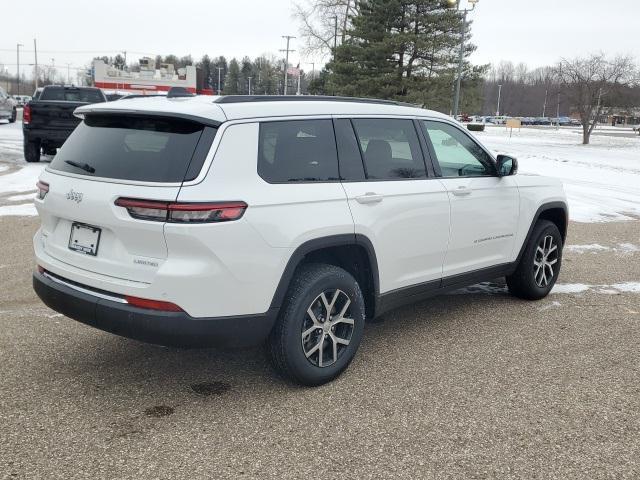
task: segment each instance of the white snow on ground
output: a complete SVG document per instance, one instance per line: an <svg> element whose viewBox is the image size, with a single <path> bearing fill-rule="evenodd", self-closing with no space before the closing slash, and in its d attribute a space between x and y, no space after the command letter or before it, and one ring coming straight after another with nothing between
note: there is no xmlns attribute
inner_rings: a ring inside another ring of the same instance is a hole
<svg viewBox="0 0 640 480"><path fill-rule="evenodd" d="M590 245L567 245L563 248L566 251L583 254L581 253L591 252L595 253L596 252L608 251L612 249L598 244L592 244Z"/></svg>
<svg viewBox="0 0 640 480"><path fill-rule="evenodd" d="M557 282L552 290L552 293L561 294L567 294L582 293L587 291L591 288L589 285L577 283L573 284L558 284Z"/></svg>
<svg viewBox="0 0 640 480"><path fill-rule="evenodd" d="M587 292L593 292L603 294L640 293L640 282L625 282L608 285L593 285L578 283L556 283L551 292L553 294L579 294ZM451 295L470 294L487 294L491 295L500 294L507 294L508 292L506 285L490 282L483 282L478 284L456 290L450 293Z"/></svg>
<svg viewBox="0 0 640 480"><path fill-rule="evenodd" d="M13 124L0 124L0 215L27 216L38 215L33 204L33 199L36 189L35 185L41 172L47 165L47 161L34 164L26 164L23 155L23 139L21 123L17 122ZM45 161L49 157L43 157Z"/></svg>
<svg viewBox="0 0 640 480"><path fill-rule="evenodd" d="M27 204L8 205L0 206L0 216L34 216L38 214L33 203L25 203Z"/></svg>
<svg viewBox="0 0 640 480"><path fill-rule="evenodd" d="M496 153L510 154L518 159L520 172L558 177L563 180L569 201L571 219L580 222L598 222L618 220L629 220L640 215L640 137L596 130L592 136L590 145L581 145L580 129L564 128L557 130L550 128L525 128L514 130L511 139L507 128L500 126L487 126L485 132L473 132L485 145Z"/></svg>
<svg viewBox="0 0 640 480"><path fill-rule="evenodd" d="M620 243L613 247L607 246L603 246L598 244L582 245L566 245L563 251L580 254L590 253L594 254L602 252L611 251L621 255L626 255L638 252L640 252L640 246L630 243Z"/></svg>

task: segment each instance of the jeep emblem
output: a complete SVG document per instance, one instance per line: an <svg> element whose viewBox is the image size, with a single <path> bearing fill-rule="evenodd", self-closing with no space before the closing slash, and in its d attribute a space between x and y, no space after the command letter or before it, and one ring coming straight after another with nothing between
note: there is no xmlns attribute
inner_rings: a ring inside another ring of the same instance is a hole
<svg viewBox="0 0 640 480"><path fill-rule="evenodd" d="M66 198L69 200L76 201L74 202L79 203L82 201L83 197L83 193L77 192L76 192L72 189L66 194Z"/></svg>

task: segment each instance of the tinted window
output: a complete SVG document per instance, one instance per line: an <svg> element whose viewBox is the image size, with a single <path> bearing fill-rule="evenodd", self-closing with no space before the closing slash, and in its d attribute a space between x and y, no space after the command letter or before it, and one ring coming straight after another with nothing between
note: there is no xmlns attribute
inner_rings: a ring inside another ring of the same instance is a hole
<svg viewBox="0 0 640 480"><path fill-rule="evenodd" d="M354 119L353 123L364 159L367 179L384 179L391 180L407 178L425 178L426 174L418 139L412 120L388 119Z"/></svg>
<svg viewBox="0 0 640 480"><path fill-rule="evenodd" d="M337 119L334 122L339 161L340 178L345 181L360 181L365 179L365 176L361 154L355 134L350 120L346 119Z"/></svg>
<svg viewBox="0 0 640 480"><path fill-rule="evenodd" d="M209 132L210 128L193 122L176 119L143 117L102 115L88 115L67 140L52 162L51 167L58 170L79 174L125 180L156 182L183 182L192 160L201 167L215 132ZM70 162L95 168L95 173L69 163ZM209 145L198 148L198 144L201 139Z"/></svg>
<svg viewBox="0 0 640 480"><path fill-rule="evenodd" d="M339 179L337 155L332 120L301 120L299 121L288 121L266 122L260 124L258 163L258 173L265 180L272 183L334 181Z"/></svg>
<svg viewBox="0 0 640 480"><path fill-rule="evenodd" d="M84 103L97 103L106 101L100 90L94 89L83 89L65 88L47 87L42 92L40 100L45 101L66 101Z"/></svg>
<svg viewBox="0 0 640 480"><path fill-rule="evenodd" d="M429 121L424 121L425 127L432 144L443 177L478 176L489 176L494 175L493 163L490 157L480 146L467 135L454 126L445 123Z"/></svg>

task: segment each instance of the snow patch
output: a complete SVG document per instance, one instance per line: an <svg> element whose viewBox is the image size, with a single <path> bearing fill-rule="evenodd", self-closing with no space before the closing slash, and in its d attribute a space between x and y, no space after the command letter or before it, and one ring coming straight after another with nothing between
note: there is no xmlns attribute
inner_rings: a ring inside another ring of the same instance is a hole
<svg viewBox="0 0 640 480"><path fill-rule="evenodd" d="M18 195L14 195L7 198L6 200L13 202L18 202L28 200L33 200L34 198L35 192L31 192L31 193L22 194Z"/></svg>
<svg viewBox="0 0 640 480"><path fill-rule="evenodd" d="M588 291L592 287L585 284L574 283L576 284L560 284L556 283L550 293L565 294L580 293Z"/></svg>
<svg viewBox="0 0 640 480"><path fill-rule="evenodd" d="M589 245L568 245L564 247L565 250L570 252L583 254L582 253L590 252L608 251L612 249L598 244L591 244Z"/></svg>
<svg viewBox="0 0 640 480"><path fill-rule="evenodd" d="M24 204L0 206L0 216L37 216L37 211L33 203L28 203Z"/></svg>

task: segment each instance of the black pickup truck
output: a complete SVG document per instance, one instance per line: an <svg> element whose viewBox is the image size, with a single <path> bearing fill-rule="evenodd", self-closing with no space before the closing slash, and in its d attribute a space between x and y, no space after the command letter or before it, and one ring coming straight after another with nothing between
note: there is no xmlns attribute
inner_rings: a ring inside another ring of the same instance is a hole
<svg viewBox="0 0 640 480"><path fill-rule="evenodd" d="M48 155L55 155L56 151L66 140L81 121L72 114L77 107L88 104L106 102L106 97L100 89L91 87L61 86L45 86L37 99L36 97L24 107L23 117L24 155L27 162L38 162L42 151Z"/></svg>

